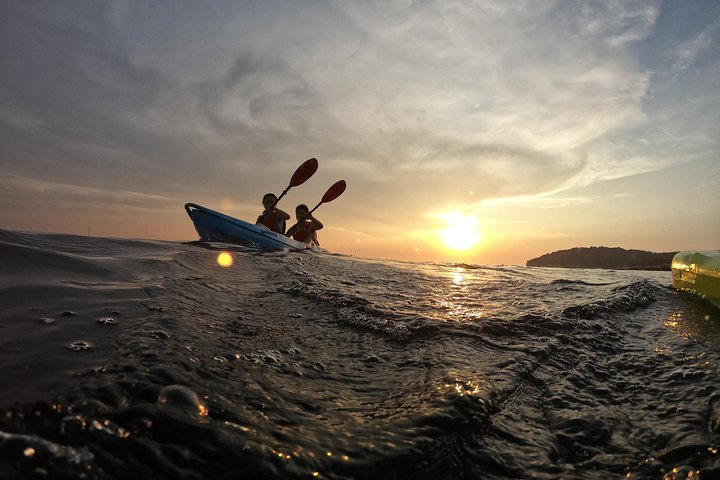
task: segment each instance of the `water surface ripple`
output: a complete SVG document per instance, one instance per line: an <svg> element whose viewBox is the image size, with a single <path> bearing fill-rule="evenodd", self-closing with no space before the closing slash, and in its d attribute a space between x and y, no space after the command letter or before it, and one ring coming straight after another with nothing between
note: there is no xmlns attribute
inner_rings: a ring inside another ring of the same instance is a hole
<svg viewBox="0 0 720 480"><path fill-rule="evenodd" d="M31 234L0 231L0 360L2 364L0 403L0 478L165 478L500 479L713 478L719 475L720 398L717 394L720 311L701 300L673 290L669 273L392 262L332 255L285 252L261 253L225 246L235 258L232 268L220 268L215 260L221 246Z"/></svg>

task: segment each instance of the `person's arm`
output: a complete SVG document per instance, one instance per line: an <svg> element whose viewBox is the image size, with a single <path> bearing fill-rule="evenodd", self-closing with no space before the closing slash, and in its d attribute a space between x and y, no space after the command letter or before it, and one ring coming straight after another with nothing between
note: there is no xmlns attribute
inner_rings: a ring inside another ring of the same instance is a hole
<svg viewBox="0 0 720 480"><path fill-rule="evenodd" d="M277 217L284 221L286 221L290 219L291 218L289 214L279 209L275 209L275 210Z"/></svg>
<svg viewBox="0 0 720 480"><path fill-rule="evenodd" d="M324 226L321 222L311 215L310 214L309 218L311 221L311 228L314 230L319 230L323 228Z"/></svg>
<svg viewBox="0 0 720 480"><path fill-rule="evenodd" d="M297 228L297 224L296 224L292 226L285 232L286 237L290 237L296 232Z"/></svg>
<svg viewBox="0 0 720 480"><path fill-rule="evenodd" d="M256 225L260 225L262 221L266 216L269 212L266 208L260 215L259 215L256 221Z"/></svg>

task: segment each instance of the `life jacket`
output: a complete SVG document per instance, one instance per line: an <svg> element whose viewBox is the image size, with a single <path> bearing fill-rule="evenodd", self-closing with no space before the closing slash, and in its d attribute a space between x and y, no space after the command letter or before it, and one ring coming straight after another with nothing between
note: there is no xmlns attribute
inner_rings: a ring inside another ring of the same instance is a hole
<svg viewBox="0 0 720 480"><path fill-rule="evenodd" d="M292 236L294 240L307 243L314 242L317 244L313 234L315 232L309 228L309 222L302 222L302 224L298 224L296 230Z"/></svg>
<svg viewBox="0 0 720 480"><path fill-rule="evenodd" d="M261 223L266 226L269 230L275 231L276 217L277 216L275 211L270 211L263 219ZM286 224L283 219L282 226L282 231L278 232L284 234Z"/></svg>

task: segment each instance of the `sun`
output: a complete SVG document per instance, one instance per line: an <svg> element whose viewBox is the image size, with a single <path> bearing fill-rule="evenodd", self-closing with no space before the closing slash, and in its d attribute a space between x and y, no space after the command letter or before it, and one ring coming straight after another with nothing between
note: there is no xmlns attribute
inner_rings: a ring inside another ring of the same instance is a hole
<svg viewBox="0 0 720 480"><path fill-rule="evenodd" d="M448 249L456 251L466 251L476 246L482 239L479 220L473 216L458 212L451 212L441 216L447 223L447 227L439 232L441 241Z"/></svg>

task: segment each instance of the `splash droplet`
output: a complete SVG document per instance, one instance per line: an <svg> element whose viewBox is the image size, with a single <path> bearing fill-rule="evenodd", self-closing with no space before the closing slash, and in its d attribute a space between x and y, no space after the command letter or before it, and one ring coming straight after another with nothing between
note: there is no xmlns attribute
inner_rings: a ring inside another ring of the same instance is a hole
<svg viewBox="0 0 720 480"><path fill-rule="evenodd" d="M158 395L158 403L179 408L203 417L208 415L208 410L206 406L200 399L198 395L194 391L187 387L179 385L171 385L162 389Z"/></svg>
<svg viewBox="0 0 720 480"><path fill-rule="evenodd" d="M91 350L95 347L89 342L84 340L77 340L68 345L68 349L75 351L86 351Z"/></svg>

